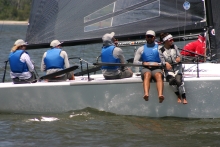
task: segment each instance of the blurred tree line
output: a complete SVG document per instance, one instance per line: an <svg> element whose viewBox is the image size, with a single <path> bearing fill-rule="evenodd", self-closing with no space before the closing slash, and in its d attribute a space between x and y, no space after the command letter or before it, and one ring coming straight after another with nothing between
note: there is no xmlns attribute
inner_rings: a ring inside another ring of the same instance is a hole
<svg viewBox="0 0 220 147"><path fill-rule="evenodd" d="M0 20L8 20L25 21L29 19L30 12L31 6L31 4L32 0L0 0Z"/></svg>

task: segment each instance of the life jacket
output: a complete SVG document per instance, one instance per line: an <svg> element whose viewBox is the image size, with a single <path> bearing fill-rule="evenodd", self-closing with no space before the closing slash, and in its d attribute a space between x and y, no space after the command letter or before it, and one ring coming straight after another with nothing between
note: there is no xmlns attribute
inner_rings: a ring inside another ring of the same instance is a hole
<svg viewBox="0 0 220 147"><path fill-rule="evenodd" d="M11 52L9 56L9 58L10 68L13 73L21 73L29 71L26 62L21 62L20 59L21 55L25 52L26 53L28 53L23 50L16 50L15 52Z"/></svg>
<svg viewBox="0 0 220 147"><path fill-rule="evenodd" d="M156 42L155 45L151 47L148 47L145 43L144 48L144 50L142 56L141 54L142 61L147 62L156 62L160 63L161 61L159 57L158 46L158 45Z"/></svg>
<svg viewBox="0 0 220 147"><path fill-rule="evenodd" d="M102 49L101 56L101 60L102 62L113 63L120 63L120 59L114 57L113 55L113 51L115 47L116 46L110 45L112 46L103 47ZM120 67L116 66L102 66L102 69L117 69Z"/></svg>
<svg viewBox="0 0 220 147"><path fill-rule="evenodd" d="M64 69L64 59L60 56L61 50L62 49L54 48L49 50L48 50L45 59L44 57L44 62L46 66L46 70L55 68L55 69L57 68Z"/></svg>

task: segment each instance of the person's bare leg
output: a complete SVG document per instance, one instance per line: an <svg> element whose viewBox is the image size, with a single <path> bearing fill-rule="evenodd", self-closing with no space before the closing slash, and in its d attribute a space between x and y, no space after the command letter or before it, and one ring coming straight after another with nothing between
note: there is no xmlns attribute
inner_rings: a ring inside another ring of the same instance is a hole
<svg viewBox="0 0 220 147"><path fill-rule="evenodd" d="M75 80L74 73L69 80Z"/></svg>
<svg viewBox="0 0 220 147"><path fill-rule="evenodd" d="M144 89L144 94L143 99L144 97L145 101L148 101L149 93L150 85L151 73L150 72L146 72L144 75L143 87Z"/></svg>
<svg viewBox="0 0 220 147"><path fill-rule="evenodd" d="M180 92L178 91L174 93L177 95L177 102L180 103L181 103L181 99ZM179 88L178 87L178 89L179 89Z"/></svg>
<svg viewBox="0 0 220 147"><path fill-rule="evenodd" d="M186 99L186 94L184 93L182 94L183 104L187 104L188 103Z"/></svg>
<svg viewBox="0 0 220 147"><path fill-rule="evenodd" d="M178 96L177 101L179 103L181 103L181 98L182 97Z"/></svg>
<svg viewBox="0 0 220 147"><path fill-rule="evenodd" d="M183 102L183 104L187 104L188 103L186 99L184 97Z"/></svg>
<svg viewBox="0 0 220 147"><path fill-rule="evenodd" d="M162 103L164 99L163 92L164 83L162 78L162 74L159 72L155 74L156 83L158 92L159 102L160 103Z"/></svg>

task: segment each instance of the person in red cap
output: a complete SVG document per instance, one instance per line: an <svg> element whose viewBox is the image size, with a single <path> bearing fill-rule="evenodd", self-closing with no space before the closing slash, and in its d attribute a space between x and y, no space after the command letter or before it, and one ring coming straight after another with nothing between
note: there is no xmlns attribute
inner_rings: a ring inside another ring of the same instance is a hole
<svg viewBox="0 0 220 147"><path fill-rule="evenodd" d="M195 55L198 54L205 55L205 37L204 33L202 33L197 37L199 38L195 41L189 43L185 45L182 51L181 50L181 55L185 56L189 56L193 57L197 56ZM191 52L193 52L197 54L190 53ZM188 51L183 51L186 50ZM190 51L190 52L186 52L189 51Z"/></svg>

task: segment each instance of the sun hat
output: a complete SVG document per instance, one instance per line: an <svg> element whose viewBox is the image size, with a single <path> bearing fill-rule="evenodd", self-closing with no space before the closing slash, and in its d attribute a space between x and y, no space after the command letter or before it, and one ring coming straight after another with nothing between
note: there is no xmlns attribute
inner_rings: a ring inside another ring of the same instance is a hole
<svg viewBox="0 0 220 147"><path fill-rule="evenodd" d="M57 40L53 40L50 44L51 47L55 47L62 44L64 42L61 42Z"/></svg>
<svg viewBox="0 0 220 147"><path fill-rule="evenodd" d="M103 42L106 41L111 41L115 34L116 33L112 32L110 33L106 33L105 36L104 34L102 38Z"/></svg>
<svg viewBox="0 0 220 147"><path fill-rule="evenodd" d="M152 30L148 30L146 33L146 35L150 35L155 36L155 32Z"/></svg>
<svg viewBox="0 0 220 147"><path fill-rule="evenodd" d="M27 42L23 41L25 40L19 39L16 41L15 41L14 45L17 46L28 45Z"/></svg>

